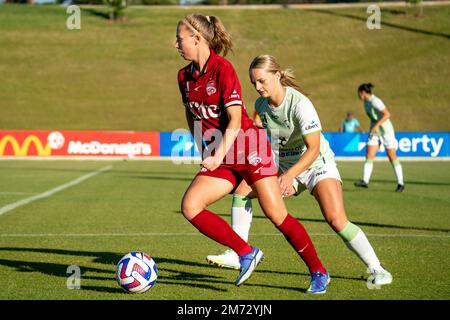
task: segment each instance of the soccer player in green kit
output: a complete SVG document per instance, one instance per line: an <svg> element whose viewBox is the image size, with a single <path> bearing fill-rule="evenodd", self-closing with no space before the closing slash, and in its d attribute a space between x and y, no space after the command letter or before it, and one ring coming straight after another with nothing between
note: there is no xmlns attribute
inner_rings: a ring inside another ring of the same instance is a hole
<svg viewBox="0 0 450 320"><path fill-rule="evenodd" d="M367 144L366 159L363 168L363 179L354 183L358 187L368 188L369 181L373 170L373 161L380 145L382 144L385 146L387 154L396 175L397 181L397 185L396 192L403 192L404 188L403 173L402 167L399 160L396 155L397 141L395 137L395 132L391 121L390 120L390 113L384 104L382 100L375 96L372 92L373 85L370 83L363 83L358 88L358 94L360 99L364 102L364 106L366 113L370 119L371 125Z"/></svg>
<svg viewBox="0 0 450 320"><path fill-rule="evenodd" d="M279 181L282 193L284 197L298 194L307 189L315 197L328 224L343 240L348 247L362 260L372 274L373 284L378 285L390 284L393 276L383 268L365 234L360 228L349 221L345 213L341 178L334 159L334 154L325 138L321 132L321 124L315 108L307 96L301 92L301 88L296 84L295 79L291 70L282 70L274 57L269 55L263 55L255 58L251 64L249 70L251 82L260 95L255 104L255 108L261 118L264 127L267 131L271 140L272 149L279 169ZM231 213L232 227L243 239L247 241L252 219L252 208L251 199L256 197L256 193L244 181L234 192ZM231 250L227 250L224 254L207 256L210 263L225 267L239 269L239 261L236 254Z"/></svg>

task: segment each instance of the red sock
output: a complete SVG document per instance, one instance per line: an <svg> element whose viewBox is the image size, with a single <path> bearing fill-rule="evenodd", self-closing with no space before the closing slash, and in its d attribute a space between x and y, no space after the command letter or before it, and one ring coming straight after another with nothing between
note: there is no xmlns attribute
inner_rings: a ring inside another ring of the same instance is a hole
<svg viewBox="0 0 450 320"><path fill-rule="evenodd" d="M301 223L289 214L287 216L280 226L277 227L283 234L287 240L300 256L307 266L308 266L310 273L320 271L323 273L327 273L321 262L318 256L314 246L307 232Z"/></svg>
<svg viewBox="0 0 450 320"><path fill-rule="evenodd" d="M190 222L192 224L203 234L221 244L229 247L233 250L240 256L244 254L249 253L252 249L230 226L226 221L217 215L207 210L203 210L203 211L196 215Z"/></svg>

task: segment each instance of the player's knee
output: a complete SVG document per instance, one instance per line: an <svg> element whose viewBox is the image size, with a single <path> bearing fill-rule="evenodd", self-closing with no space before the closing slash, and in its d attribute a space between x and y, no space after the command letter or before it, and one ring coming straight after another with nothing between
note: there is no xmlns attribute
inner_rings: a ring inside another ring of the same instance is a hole
<svg viewBox="0 0 450 320"><path fill-rule="evenodd" d="M186 219L191 220L199 213L203 210L205 209L204 205L196 201L188 199L183 199L181 206L181 211Z"/></svg>
<svg viewBox="0 0 450 320"><path fill-rule="evenodd" d="M266 213L267 218L276 226L277 226L281 225L286 218L287 214L288 214L286 210L286 212L278 212L274 211L272 212Z"/></svg>
<svg viewBox="0 0 450 320"><path fill-rule="evenodd" d="M327 221L330 226L335 232L339 232L343 230L348 222L347 218L339 216L334 216L328 219L327 220Z"/></svg>

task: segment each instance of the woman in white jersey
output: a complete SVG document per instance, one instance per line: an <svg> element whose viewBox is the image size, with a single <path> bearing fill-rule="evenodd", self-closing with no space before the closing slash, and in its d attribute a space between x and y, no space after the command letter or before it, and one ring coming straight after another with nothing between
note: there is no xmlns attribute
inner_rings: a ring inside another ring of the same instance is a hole
<svg viewBox="0 0 450 320"><path fill-rule="evenodd" d="M348 220L345 212L343 199L342 182L334 158L334 154L325 138L321 132L321 124L315 108L296 83L292 70L282 70L274 57L269 55L262 55L255 58L249 68L250 78L252 83L260 95L255 104L255 108L261 118L264 127L268 132L279 169L279 181L282 193L285 197L298 194L307 189L315 197L328 224L344 241L351 250L356 253L369 269L372 275L373 284L378 285L390 284L392 280L392 275L382 267L370 243L362 230ZM252 206L251 201L256 195L248 185L241 183L234 193L231 214L231 223L233 228L244 240L248 239L249 232L252 219ZM239 261L236 254L228 249L224 254L207 256L210 263L225 267L239 269Z"/></svg>
<svg viewBox="0 0 450 320"><path fill-rule="evenodd" d="M363 179L358 181L353 184L358 187L368 188L368 186L373 169L373 161L380 145L382 144L385 146L388 157L396 175L397 181L397 185L396 192L401 192L404 190L403 171L399 160L396 155L397 141L395 137L395 132L391 121L390 120L390 113L381 99L372 94L372 89L374 86L370 83L363 83L358 88L358 94L360 99L364 102L364 106L366 113L370 119L371 123L367 145L366 154L366 159L363 168Z"/></svg>

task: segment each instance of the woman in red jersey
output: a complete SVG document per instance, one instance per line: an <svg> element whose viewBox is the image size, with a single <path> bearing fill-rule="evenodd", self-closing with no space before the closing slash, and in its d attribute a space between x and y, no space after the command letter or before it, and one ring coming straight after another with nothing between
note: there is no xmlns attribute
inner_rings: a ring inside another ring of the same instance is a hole
<svg viewBox="0 0 450 320"><path fill-rule="evenodd" d="M325 293L329 277L318 256L309 236L300 222L288 213L284 204L277 178L277 171L270 153L270 146L264 131L257 129L247 114L242 100L240 83L232 64L219 54L226 55L232 46L231 38L218 17L191 13L178 22L176 36L176 48L182 57L190 63L178 72L178 81L188 124L201 151L201 140L207 145L202 155L202 163L201 168L186 191L182 201L182 213L199 231L215 241L232 249L239 255L241 269L235 284L239 285L246 281L263 258L263 251L251 246L234 231L226 221L206 208L233 191L243 179L258 193L258 200L264 213L281 232L307 265L311 274L311 284L306 293ZM200 126L201 137L195 133Z"/></svg>

